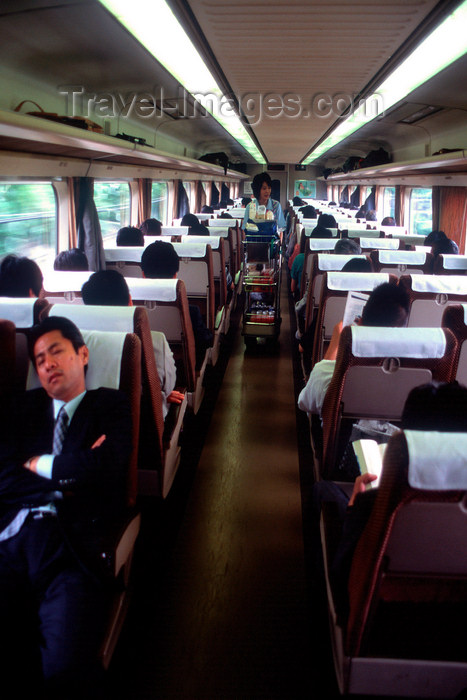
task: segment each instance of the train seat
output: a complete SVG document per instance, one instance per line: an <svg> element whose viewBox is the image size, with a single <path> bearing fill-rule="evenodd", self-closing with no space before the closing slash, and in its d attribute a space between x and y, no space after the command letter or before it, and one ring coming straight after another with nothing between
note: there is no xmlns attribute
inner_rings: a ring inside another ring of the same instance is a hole
<svg viewBox="0 0 467 700"><path fill-rule="evenodd" d="M364 236L360 236L359 242L361 249L369 251L376 250L398 250L401 246L400 242L397 241L397 239L385 238L373 238Z"/></svg>
<svg viewBox="0 0 467 700"><path fill-rule="evenodd" d="M83 285L93 273L92 271L61 271L49 270L44 273L43 287L45 292L46 299L52 303L63 303L63 300L68 303L82 303L81 293L81 289Z"/></svg>
<svg viewBox="0 0 467 700"><path fill-rule="evenodd" d="M141 413L138 464L138 491L145 495L167 496L178 468L180 457L180 449L179 440L187 403L186 396L181 405L171 404L164 427L161 389L151 337L147 309L142 306L122 307L107 306L63 305L56 304L50 308L49 315L65 316L71 320L82 330L94 330L132 332L138 336L141 342L142 378ZM186 388L176 385L179 391L185 392Z"/></svg>
<svg viewBox="0 0 467 700"><path fill-rule="evenodd" d="M444 310L449 304L467 303L467 276L463 275L401 275L399 282L408 292L410 300L410 308L408 325L414 327L433 327L440 326Z"/></svg>
<svg viewBox="0 0 467 700"><path fill-rule="evenodd" d="M452 274L454 275L467 274L467 255L441 254L436 258L433 270L434 274Z"/></svg>
<svg viewBox="0 0 467 700"><path fill-rule="evenodd" d="M187 388L188 396L188 404L193 411L197 413L204 394L203 380L207 362L206 357L200 367L196 369L196 356L194 335L189 312L185 283L180 279L164 280L126 278L134 304L145 306L147 310L151 329L163 332L174 354L177 368L177 380L180 385Z"/></svg>
<svg viewBox="0 0 467 700"><path fill-rule="evenodd" d="M368 229L366 227L362 228L351 227L353 228L346 228L341 230L341 237L354 238L360 238L363 236L366 238L380 238L385 236L379 231Z"/></svg>
<svg viewBox="0 0 467 700"><path fill-rule="evenodd" d="M399 250L373 250L370 254L374 270L380 272L387 272L395 274L399 277L404 273L417 274L431 274L433 266L433 257L430 252ZM394 240L392 239L382 239L385 240Z"/></svg>
<svg viewBox="0 0 467 700"><path fill-rule="evenodd" d="M325 397L322 411L323 433L323 453L321 477L332 478L336 471L340 457L347 443L349 430L345 429L356 419L395 421L400 421L405 401L410 390L416 386L432 381L452 381L454 376L457 344L454 334L449 329L433 328L379 328L359 326L346 326L342 331L334 373Z"/></svg>
<svg viewBox="0 0 467 700"><path fill-rule="evenodd" d="M94 389L102 386L123 390L129 398L134 427L133 447L128 470L127 511L121 521L109 531L106 545L101 552L101 560L107 563L109 574L113 575L116 583L109 593L111 597L109 618L105 636L101 649L101 659L105 669L109 666L126 614L129 592L129 579L135 542L139 532L141 519L134 507L137 491L137 472L141 393L141 342L134 333L83 330L82 334L90 352L86 383L87 389ZM39 386L39 380L31 363L28 379L28 390Z"/></svg>
<svg viewBox="0 0 467 700"><path fill-rule="evenodd" d="M397 283L397 277L384 273L362 273L326 272L322 284L322 290L316 322L316 327L313 346L312 361L313 365L323 358L335 325L343 319L347 299L349 291L369 293L377 286L385 282Z"/></svg>
<svg viewBox="0 0 467 700"><path fill-rule="evenodd" d="M383 472L370 518L360 538L352 560L349 582L349 613L347 619L339 619L329 575L329 570L333 555L331 536L334 524L332 514L324 508L321 526L335 667L341 694L387 695L388 690L392 696L447 698L461 697L467 686L467 664L465 660L465 614L467 599L466 539L467 535L467 482L467 434L404 431L391 437L385 454ZM452 474L453 455L456 455L456 474ZM435 477L443 474L442 484Z"/></svg>
<svg viewBox="0 0 467 700"><path fill-rule="evenodd" d="M394 231L386 231L386 236L392 238L396 238L402 241L403 246L410 249L412 245L413 246L420 245L424 245L424 243L426 236L422 235L414 234L398 233ZM394 229L394 226L389 228Z"/></svg>
<svg viewBox="0 0 467 700"><path fill-rule="evenodd" d="M442 318L442 327L450 329L454 334L458 343L455 379L463 385L467 385L467 304L452 304L445 308Z"/></svg>
<svg viewBox="0 0 467 700"><path fill-rule="evenodd" d="M114 269L121 273L124 277L142 277L141 262L141 257L144 250L142 246L110 246L104 248L106 269ZM157 240L161 240L161 237L151 237ZM149 237L145 237L145 244L146 244Z"/></svg>
<svg viewBox="0 0 467 700"><path fill-rule="evenodd" d="M174 236L187 235L189 231L189 226L161 226L161 232L162 236ZM145 237L145 245L146 243L146 238L153 238L157 241L158 236L152 237ZM148 242L153 242L152 240Z"/></svg>
<svg viewBox="0 0 467 700"><path fill-rule="evenodd" d="M11 321L6 319L0 318L0 399L2 407L8 405L16 389L14 380L16 369L16 331L15 324Z"/></svg>

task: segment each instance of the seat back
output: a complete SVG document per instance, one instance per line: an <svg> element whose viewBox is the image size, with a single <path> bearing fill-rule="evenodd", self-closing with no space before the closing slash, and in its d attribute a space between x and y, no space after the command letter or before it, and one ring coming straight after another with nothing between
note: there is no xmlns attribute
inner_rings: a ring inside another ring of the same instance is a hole
<svg viewBox="0 0 467 700"><path fill-rule="evenodd" d="M404 275L400 277L399 284L405 288L409 296L410 302L410 308L408 325L414 327L436 327L441 325L442 316L447 305L467 302L467 276L461 275Z"/></svg>
<svg viewBox="0 0 467 700"><path fill-rule="evenodd" d="M370 518L354 553L349 582L350 611L347 628L346 651L351 656L372 655L384 638L387 657L395 659L426 659L426 674L431 664L440 659L464 662L464 687L467 676L464 652L465 646L465 608L467 601L467 509L466 482L452 475L451 463L455 454L459 474L464 477L467 472L467 437L465 433L433 433L418 431L405 431L392 437L385 453L382 477ZM444 484L433 476L444 475ZM417 474L422 477L422 489ZM426 681L420 679L419 688Z"/></svg>
<svg viewBox="0 0 467 700"><path fill-rule="evenodd" d="M83 285L93 273L92 271L81 272L81 271L54 271L46 271L44 275L43 287L45 291L45 296L50 303L63 303L63 301L71 303L82 303L81 293L81 289Z"/></svg>
<svg viewBox="0 0 467 700"><path fill-rule="evenodd" d="M2 407L9 405L11 399L15 390L15 385L16 347L16 330L15 325L12 321L4 319L0 316L0 399Z"/></svg>
<svg viewBox="0 0 467 700"><path fill-rule="evenodd" d="M346 443L342 423L360 419L400 421L406 398L412 388L433 380L450 382L454 378L457 342L452 332L447 329L435 328L416 329L412 328L378 328L358 326L347 326L342 331L334 373L325 397L322 410L323 428L323 453L322 474L323 478L331 478L336 469L339 458Z"/></svg>
<svg viewBox="0 0 467 700"><path fill-rule="evenodd" d="M116 246L112 247L107 247L104 249L106 269L115 269L124 276L129 277L142 277L141 262L141 257L144 250L143 246L123 246L119 247ZM149 243L147 235L145 238L145 246ZM157 240L161 240L161 237L151 237Z"/></svg>
<svg viewBox="0 0 467 700"><path fill-rule="evenodd" d="M360 246L362 250L370 251L377 250L388 250L395 251L401 248L400 240L389 238L373 238L361 235L360 239Z"/></svg>
<svg viewBox="0 0 467 700"><path fill-rule="evenodd" d="M199 243L194 235L189 242L179 243L174 243L173 246L179 257L180 262L178 274L178 278L184 282L189 302L199 307L205 323L208 328L213 331L215 320L215 293L212 251L210 244Z"/></svg>
<svg viewBox="0 0 467 700"><path fill-rule="evenodd" d="M463 385L467 385L467 304L454 304L446 307L443 314L442 321L442 327L450 329L456 337L458 343L455 367L455 379Z"/></svg>
<svg viewBox="0 0 467 700"><path fill-rule="evenodd" d="M433 269L434 274L447 274L456 275L467 274L467 255L441 254L435 258Z"/></svg>
<svg viewBox="0 0 467 700"><path fill-rule="evenodd" d="M431 274L433 265L433 256L429 253L418 251L396 250L374 250L370 254L374 270L378 272L386 272L397 275L399 277L404 274ZM392 241L393 239L380 239Z"/></svg>

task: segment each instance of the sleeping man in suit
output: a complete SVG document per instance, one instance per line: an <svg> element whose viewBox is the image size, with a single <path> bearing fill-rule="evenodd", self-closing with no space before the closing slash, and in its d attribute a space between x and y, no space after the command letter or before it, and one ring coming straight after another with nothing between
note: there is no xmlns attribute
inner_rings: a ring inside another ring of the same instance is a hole
<svg viewBox="0 0 467 700"><path fill-rule="evenodd" d="M2 681L12 678L17 695L28 682L34 684L36 698L44 689L49 697L90 697L98 674L98 646L102 639L106 594L105 575L97 568L99 547L107 523L119 516L124 506L126 474L132 441L131 413L126 397L118 391L102 388L86 392L85 372L89 354L79 330L67 318L51 317L32 329L29 345L31 357L43 388L23 393L2 419L0 449L0 621L1 625L0 662Z"/></svg>

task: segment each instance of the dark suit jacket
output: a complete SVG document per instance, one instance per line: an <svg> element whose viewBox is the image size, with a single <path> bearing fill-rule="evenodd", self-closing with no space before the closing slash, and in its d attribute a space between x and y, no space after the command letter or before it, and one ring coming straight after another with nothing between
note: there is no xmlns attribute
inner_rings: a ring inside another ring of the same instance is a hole
<svg viewBox="0 0 467 700"><path fill-rule="evenodd" d="M100 546L101 531L109 521L116 518L122 513L125 502L126 479L132 440L132 425L129 404L124 394L110 389L101 388L86 393L76 411L66 433L61 455L55 457L51 480L30 472L21 465L32 456L51 453L53 437L53 402L43 389L25 392L3 420L0 447L0 532L23 506L50 503L50 493L57 490L63 492L65 498L57 503L59 520L64 532L79 550L82 543L86 549ZM90 448L103 433L107 437L99 448Z"/></svg>

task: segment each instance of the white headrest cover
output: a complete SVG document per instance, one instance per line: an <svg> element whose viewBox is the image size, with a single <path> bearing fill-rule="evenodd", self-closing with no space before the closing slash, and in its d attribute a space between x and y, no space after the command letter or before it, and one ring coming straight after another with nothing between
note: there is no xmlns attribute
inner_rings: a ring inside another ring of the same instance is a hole
<svg viewBox="0 0 467 700"><path fill-rule="evenodd" d="M28 328L34 326L34 306L37 300L36 298L18 298L2 297L0 300L0 318L8 320L13 322L17 328Z"/></svg>
<svg viewBox="0 0 467 700"><path fill-rule="evenodd" d="M335 248L338 239L322 238L308 238L309 246L310 250L331 250Z"/></svg>
<svg viewBox="0 0 467 700"><path fill-rule="evenodd" d="M73 321L81 330L94 330L98 329L103 331L134 332L134 316L136 307L106 306L93 306L65 304L54 304L50 310L49 315L66 317Z"/></svg>
<svg viewBox="0 0 467 700"><path fill-rule="evenodd" d="M180 258L185 257L204 257L206 253L206 243L202 243L198 242L196 236L190 236L191 240L190 242L178 243L173 243L174 248Z"/></svg>
<svg viewBox="0 0 467 700"><path fill-rule="evenodd" d="M104 250L106 262L117 262L121 261L126 262L135 262L140 263L142 254L144 250L143 246L123 246L119 247L105 248Z"/></svg>
<svg viewBox="0 0 467 700"><path fill-rule="evenodd" d="M349 261L356 258L362 259L366 259L366 255L346 255L324 254L318 254L318 269L321 270L340 271L345 264Z"/></svg>
<svg viewBox="0 0 467 700"><path fill-rule="evenodd" d="M467 256L458 255L450 254L443 254L442 258L443 260L443 267L446 269L460 269L464 270L467 269Z"/></svg>
<svg viewBox="0 0 467 700"><path fill-rule="evenodd" d="M121 359L126 333L98 331L89 331L83 330L82 334L89 351L89 358L88 369L86 373L86 389L93 389L104 387L118 389L120 383ZM36 371L30 362L27 383L27 389L39 388L40 384Z"/></svg>
<svg viewBox="0 0 467 700"><path fill-rule="evenodd" d="M406 430L405 435L408 447L409 457L408 480L411 487L419 489L432 490L467 490L467 433L457 433L412 431Z"/></svg>
<svg viewBox="0 0 467 700"><path fill-rule="evenodd" d="M162 235L184 235L188 234L189 226L174 226L170 227L166 226L161 226ZM150 237L153 238L158 238L156 237ZM145 235L145 240L147 238Z"/></svg>
<svg viewBox="0 0 467 700"><path fill-rule="evenodd" d="M92 271L57 271L53 270L45 273L43 286L46 292L80 292L83 285L93 273Z"/></svg>
<svg viewBox="0 0 467 700"><path fill-rule="evenodd" d="M419 245L415 245L415 251L418 252L423 252L430 253L432 249L431 246ZM411 251L406 251L409 252Z"/></svg>
<svg viewBox="0 0 467 700"><path fill-rule="evenodd" d="M384 249L397 250L399 247L399 239L381 238L360 238L360 246L363 248Z"/></svg>
<svg viewBox="0 0 467 700"><path fill-rule="evenodd" d="M209 219L209 226L212 227L225 227L223 228L235 227L236 223L236 221L223 218L213 218Z"/></svg>
<svg viewBox="0 0 467 700"><path fill-rule="evenodd" d="M412 275L412 289L417 292L440 293L463 295L467 295L467 275Z"/></svg>
<svg viewBox="0 0 467 700"><path fill-rule="evenodd" d="M365 357L432 358L441 358L445 355L446 341L444 331L440 328L397 328L352 326L352 352L355 357Z"/></svg>
<svg viewBox="0 0 467 700"><path fill-rule="evenodd" d="M125 278L127 283L133 300L155 301L166 302L172 302L176 301L177 295L176 286L177 288L177 279L162 280L158 279L134 278Z"/></svg>
<svg viewBox="0 0 467 700"><path fill-rule="evenodd" d="M206 245L210 244L212 249L218 249L220 244L221 236L216 235L210 236L192 236L188 235L186 236L182 236L181 241L182 244L193 244L194 240L198 244Z"/></svg>
<svg viewBox="0 0 467 700"><path fill-rule="evenodd" d="M389 281L389 274L385 273L365 273L329 272L327 278L327 283L328 289L334 290L353 291L371 291L378 286Z"/></svg>
<svg viewBox="0 0 467 700"><path fill-rule="evenodd" d="M464 312L464 322L467 326L467 304L462 304L462 305Z"/></svg>
<svg viewBox="0 0 467 700"><path fill-rule="evenodd" d="M391 250L380 250L378 253L379 262L387 264L424 265L426 261L426 253L417 251ZM385 240L391 240L390 238Z"/></svg>

